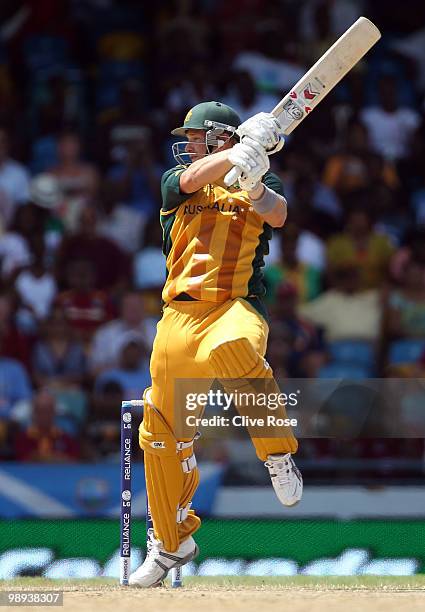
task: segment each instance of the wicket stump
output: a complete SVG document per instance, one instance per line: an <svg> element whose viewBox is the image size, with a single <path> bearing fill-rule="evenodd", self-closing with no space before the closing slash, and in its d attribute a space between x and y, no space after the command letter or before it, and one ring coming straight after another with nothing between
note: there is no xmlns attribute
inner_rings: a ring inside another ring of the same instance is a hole
<svg viewBox="0 0 425 612"><path fill-rule="evenodd" d="M120 584L128 587L131 570L131 514L132 492L132 407L143 407L143 400L128 400L121 403L121 436L120 469L121 486L120 517ZM182 568L178 567L171 570L171 584L174 589L182 586ZM153 529L153 525L149 507L148 498L146 492L146 534L148 538L149 529Z"/></svg>

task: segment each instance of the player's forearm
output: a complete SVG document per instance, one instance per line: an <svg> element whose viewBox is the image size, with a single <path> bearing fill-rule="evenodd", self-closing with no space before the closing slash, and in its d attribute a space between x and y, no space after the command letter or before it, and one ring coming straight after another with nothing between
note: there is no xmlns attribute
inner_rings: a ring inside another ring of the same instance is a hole
<svg viewBox="0 0 425 612"><path fill-rule="evenodd" d="M250 199L256 211L264 220L266 222L273 227L282 227L286 221L287 213L287 203L285 198L279 194L265 187L263 183L260 183L255 189L249 192Z"/></svg>
<svg viewBox="0 0 425 612"><path fill-rule="evenodd" d="M231 168L232 164L228 159L228 150L224 150L207 156L192 163L180 176L180 188L183 193L194 193L206 185L214 183L220 180Z"/></svg>
<svg viewBox="0 0 425 612"><path fill-rule="evenodd" d="M287 211L286 202L283 198L283 201L278 202L275 207L270 213L262 215L262 218L271 226L275 228L281 227L285 224L287 216Z"/></svg>

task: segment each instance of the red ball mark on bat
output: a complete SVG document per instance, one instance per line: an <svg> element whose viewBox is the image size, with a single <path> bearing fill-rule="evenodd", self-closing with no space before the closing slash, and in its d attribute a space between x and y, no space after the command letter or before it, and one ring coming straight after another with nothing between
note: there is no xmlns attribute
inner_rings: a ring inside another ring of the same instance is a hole
<svg viewBox="0 0 425 612"><path fill-rule="evenodd" d="M297 97L297 93L295 92L290 92L290 97L294 99L298 98Z"/></svg>

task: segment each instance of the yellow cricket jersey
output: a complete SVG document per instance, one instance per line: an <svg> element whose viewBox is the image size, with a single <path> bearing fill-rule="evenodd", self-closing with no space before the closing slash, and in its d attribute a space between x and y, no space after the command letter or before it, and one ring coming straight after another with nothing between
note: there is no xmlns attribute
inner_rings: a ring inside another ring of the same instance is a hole
<svg viewBox="0 0 425 612"><path fill-rule="evenodd" d="M265 292L262 271L264 256L269 252L268 243L272 235L272 229L254 210L245 191L230 192L226 188L216 185L207 185L191 195L180 192L180 175L185 170L185 166L178 166L169 170L162 176L161 186L163 203L160 217L163 230L163 251L166 258L167 277L161 298L166 303L183 294L190 299L220 303L238 297L262 296ZM278 193L283 194L282 183L276 175L267 172L262 182Z"/></svg>

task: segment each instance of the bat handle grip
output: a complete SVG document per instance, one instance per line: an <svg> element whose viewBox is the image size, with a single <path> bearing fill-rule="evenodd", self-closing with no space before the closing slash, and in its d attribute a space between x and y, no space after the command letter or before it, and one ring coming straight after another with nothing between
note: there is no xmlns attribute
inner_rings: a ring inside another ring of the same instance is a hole
<svg viewBox="0 0 425 612"><path fill-rule="evenodd" d="M224 181L225 185L228 186L233 185L241 175L242 173L241 169L238 167L234 166L225 176Z"/></svg>

